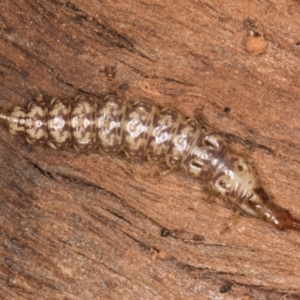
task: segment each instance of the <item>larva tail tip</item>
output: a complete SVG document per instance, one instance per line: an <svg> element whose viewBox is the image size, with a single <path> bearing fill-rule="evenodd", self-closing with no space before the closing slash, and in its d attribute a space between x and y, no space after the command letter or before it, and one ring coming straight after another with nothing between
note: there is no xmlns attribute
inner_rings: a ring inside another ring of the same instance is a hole
<svg viewBox="0 0 300 300"><path fill-rule="evenodd" d="M0 110L0 123L8 123L9 117L8 113L1 109Z"/></svg>

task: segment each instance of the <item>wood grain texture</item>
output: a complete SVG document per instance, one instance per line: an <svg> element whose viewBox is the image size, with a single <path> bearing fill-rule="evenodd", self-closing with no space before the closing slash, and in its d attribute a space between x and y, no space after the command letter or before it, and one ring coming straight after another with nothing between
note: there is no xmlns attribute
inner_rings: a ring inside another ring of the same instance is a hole
<svg viewBox="0 0 300 300"><path fill-rule="evenodd" d="M293 232L280 232L262 221L244 216L225 234L221 234L233 212L229 204L209 192L204 183L178 172L162 177L154 176L161 168L142 161L129 162L124 156L106 157L94 152L79 155L73 151L55 151L45 147L31 147L22 139L11 135L1 126L0 145L0 299L300 299L300 234ZM189 116L201 118L212 130L224 133L238 152L248 153L273 201L300 217L300 169L300 122L299 118L300 72L299 38L300 4L296 1L179 1L141 0L136 1L84 0L62 1L2 0L0 4L0 107L6 109L17 105L24 106L31 100L42 98L48 102L54 95L73 97L82 92L100 96L111 93L130 99L147 99L160 106L172 106ZM252 55L246 50L250 19L269 46L261 55ZM166 237L160 236L164 227L173 233Z"/></svg>

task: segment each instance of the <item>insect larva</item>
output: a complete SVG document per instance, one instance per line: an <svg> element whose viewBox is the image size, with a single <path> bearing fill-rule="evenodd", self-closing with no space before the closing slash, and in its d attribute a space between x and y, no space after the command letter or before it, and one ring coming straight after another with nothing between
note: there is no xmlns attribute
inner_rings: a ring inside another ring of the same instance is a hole
<svg viewBox="0 0 300 300"><path fill-rule="evenodd" d="M165 162L171 170L179 168L189 174L204 180L217 192L235 202L241 210L275 225L279 229L289 229L300 230L300 220L295 219L288 211L271 202L268 196L260 184L252 166L244 157L235 154L228 146L225 140L218 134L205 132L196 120L185 117L175 109L169 108L160 109L156 106L144 101L130 103L123 99L116 96L107 96L102 100L90 95L79 95L73 102L65 98L55 98L48 104L44 102L30 102L26 110L16 106L11 113L0 111L0 120L6 124L11 134L23 134L30 144L46 144L55 149L64 148L72 146L81 151L98 147L103 153L114 154L122 151L130 158L146 157L149 161L157 163Z"/></svg>

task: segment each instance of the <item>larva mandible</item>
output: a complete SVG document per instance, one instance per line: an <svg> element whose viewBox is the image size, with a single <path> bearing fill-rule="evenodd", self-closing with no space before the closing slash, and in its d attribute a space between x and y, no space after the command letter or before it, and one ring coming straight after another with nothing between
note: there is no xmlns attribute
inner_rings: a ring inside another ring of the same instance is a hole
<svg viewBox="0 0 300 300"><path fill-rule="evenodd" d="M279 229L291 229L300 231L300 220L296 219L286 210L271 202L268 196L262 187L251 164L243 157L235 154L229 147L225 140L218 134L205 132L195 119L185 117L176 110L168 107L160 109L156 106L144 101L131 103L119 97L110 95L102 99L89 95L78 95L73 102L66 98L53 98L49 104L42 101L38 102L30 102L27 108L15 107L11 113L0 111L0 120L6 124L11 134L22 134L30 144L46 144L55 149L65 148L72 146L81 151L87 150L99 147L102 152L109 154L114 154L122 151L130 158L146 157L149 161L157 163L165 162L171 170L179 168L189 174L204 180L217 192L235 202L242 211L271 223Z"/></svg>

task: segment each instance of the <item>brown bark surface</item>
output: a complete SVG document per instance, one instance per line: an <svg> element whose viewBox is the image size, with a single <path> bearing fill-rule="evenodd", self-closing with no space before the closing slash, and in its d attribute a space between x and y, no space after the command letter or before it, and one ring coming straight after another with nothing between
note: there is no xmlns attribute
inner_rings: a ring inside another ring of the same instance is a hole
<svg viewBox="0 0 300 300"><path fill-rule="evenodd" d="M86 154L78 154L71 150L55 151L46 147L31 147L23 138L11 136L2 125L0 131L0 299L300 299L300 233L279 231L258 219L242 215L227 233L220 235L234 211L230 205L207 189L205 183L178 172L161 177L154 175L162 169L143 160L131 162L122 155L114 157L99 155L97 151ZM0 107L5 109L26 105L30 100L43 98L46 102L58 95L73 97L82 92L102 96L111 92L132 100L146 99L160 106L173 106L188 116L195 116L217 132L224 132L236 150L249 156L273 201L300 218L300 122L299 118L300 72L300 5L298 1L208 1L180 0L176 1L148 0L127 1L97 0L48 1L28 0L1 0L0 5ZM168 229L172 235L161 237L162 228Z"/></svg>

